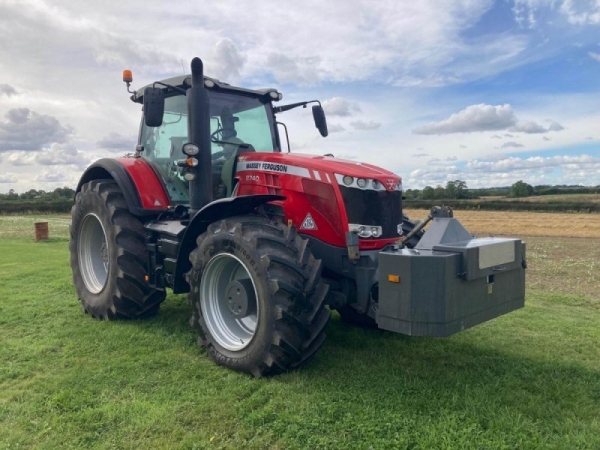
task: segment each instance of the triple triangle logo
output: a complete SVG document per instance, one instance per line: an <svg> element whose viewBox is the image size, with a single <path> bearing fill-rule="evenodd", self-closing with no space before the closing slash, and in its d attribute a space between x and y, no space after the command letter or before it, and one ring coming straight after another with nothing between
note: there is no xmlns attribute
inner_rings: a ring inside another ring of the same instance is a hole
<svg viewBox="0 0 600 450"><path fill-rule="evenodd" d="M299 229L317 230L318 229L310 213L308 213Z"/></svg>

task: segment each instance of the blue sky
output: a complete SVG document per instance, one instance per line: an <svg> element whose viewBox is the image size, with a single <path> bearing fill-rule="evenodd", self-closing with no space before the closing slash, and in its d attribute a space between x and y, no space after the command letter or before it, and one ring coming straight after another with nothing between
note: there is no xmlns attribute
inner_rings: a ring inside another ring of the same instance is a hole
<svg viewBox="0 0 600 450"><path fill-rule="evenodd" d="M139 1L72 2L65 0L0 0L0 161L0 192L74 186L83 170L97 158L123 155L134 150L140 109L129 101L120 77L122 69L132 69L135 87L180 73L194 55L204 58L207 74L235 84L251 87L276 87L285 94L283 103L316 98L321 99L328 114L331 136L321 139L306 110L294 110L278 117L289 125L293 151L317 154L332 153L338 157L377 164L401 175L407 188L442 185L453 179L465 180L469 187L509 185L521 179L531 184L600 184L600 0L436 0L326 1L223 0L212 4L183 0L174 8L165 2Z"/></svg>

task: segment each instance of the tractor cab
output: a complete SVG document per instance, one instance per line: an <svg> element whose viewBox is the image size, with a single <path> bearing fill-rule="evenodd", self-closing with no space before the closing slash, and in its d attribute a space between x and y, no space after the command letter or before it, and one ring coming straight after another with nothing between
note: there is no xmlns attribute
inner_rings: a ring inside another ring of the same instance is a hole
<svg viewBox="0 0 600 450"><path fill-rule="evenodd" d="M277 152L281 150L271 101L281 99L281 94L274 90L268 89L254 91L233 87L210 78L205 78L205 85L209 100L211 171L212 175L211 186L213 200L231 195L234 187L235 162L238 155L247 152ZM177 162L187 158L182 150L185 143L189 142L189 122L187 101L184 93L190 82L189 77L175 77L160 83L164 86L164 107L162 115L162 123L158 126L150 126L142 119L138 141L138 156L147 160L159 175L165 186L171 202L175 204L189 202L189 184L185 175L187 167ZM134 102L143 103L144 88L131 96Z"/></svg>

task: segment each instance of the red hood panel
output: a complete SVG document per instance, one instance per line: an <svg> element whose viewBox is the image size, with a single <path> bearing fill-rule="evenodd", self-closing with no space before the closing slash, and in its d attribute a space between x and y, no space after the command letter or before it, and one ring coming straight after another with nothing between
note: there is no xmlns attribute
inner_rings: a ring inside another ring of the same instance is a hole
<svg viewBox="0 0 600 450"><path fill-rule="evenodd" d="M284 164L316 170L353 176L353 177L376 178L393 178L397 180L402 179L398 175L386 170L370 164L331 157L305 154L277 153L267 153L258 152L242 154L239 158L240 161L266 161L278 164Z"/></svg>

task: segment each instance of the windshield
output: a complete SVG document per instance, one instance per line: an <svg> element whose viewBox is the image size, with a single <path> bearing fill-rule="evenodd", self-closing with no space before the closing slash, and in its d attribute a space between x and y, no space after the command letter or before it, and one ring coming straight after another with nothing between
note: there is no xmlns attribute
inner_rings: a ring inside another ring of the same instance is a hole
<svg viewBox="0 0 600 450"><path fill-rule="evenodd" d="M250 144L256 152L278 152L273 124L273 117L268 108L271 103L262 103L260 99L234 94L208 91L210 103L211 154L212 152L214 198L219 198L230 194L231 180L223 178L223 169L232 165L240 144ZM142 157L152 162L164 181L172 202L179 203L188 202L188 186L181 174L181 168L174 166L173 162L186 157L181 150L183 144L188 142L188 124L186 96L178 95L166 98L162 125L158 127L147 127L143 122L140 137L140 144L144 147Z"/></svg>

